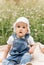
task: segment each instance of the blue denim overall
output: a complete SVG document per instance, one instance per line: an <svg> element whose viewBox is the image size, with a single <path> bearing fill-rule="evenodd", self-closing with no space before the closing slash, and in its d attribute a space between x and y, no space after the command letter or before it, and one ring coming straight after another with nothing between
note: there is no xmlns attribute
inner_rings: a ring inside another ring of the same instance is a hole
<svg viewBox="0 0 44 65"><path fill-rule="evenodd" d="M23 63L28 61L24 61L22 58L22 57L24 57L25 54L27 56L26 54L29 50L27 39L30 36L27 34L23 38L17 38L16 34L13 34L13 37L14 37L13 46L12 49L10 50L10 56L6 60L8 60L8 63L10 61L11 63L10 64L9 63L5 65L15 65L21 63L22 64L22 61ZM31 59L31 55L29 59ZM29 54L28 55L29 56ZM28 60L29 61L29 60ZM12 64L13 63L13 64ZM4 64L3 65L4 65Z"/></svg>

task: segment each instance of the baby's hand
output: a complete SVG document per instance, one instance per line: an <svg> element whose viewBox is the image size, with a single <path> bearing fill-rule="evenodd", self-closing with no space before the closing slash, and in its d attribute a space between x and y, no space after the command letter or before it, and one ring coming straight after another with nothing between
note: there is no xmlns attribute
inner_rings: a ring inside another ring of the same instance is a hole
<svg viewBox="0 0 44 65"><path fill-rule="evenodd" d="M35 44L34 46L30 47L29 52L30 54L34 53L35 48Z"/></svg>

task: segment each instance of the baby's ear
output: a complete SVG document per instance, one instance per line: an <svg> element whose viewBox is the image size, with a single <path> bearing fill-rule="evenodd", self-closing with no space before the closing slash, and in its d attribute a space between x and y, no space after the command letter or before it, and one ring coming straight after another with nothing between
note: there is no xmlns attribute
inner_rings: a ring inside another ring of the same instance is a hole
<svg viewBox="0 0 44 65"><path fill-rule="evenodd" d="M44 53L44 48L41 48L41 52Z"/></svg>
<svg viewBox="0 0 44 65"><path fill-rule="evenodd" d="M27 31L28 33L28 28Z"/></svg>
<svg viewBox="0 0 44 65"><path fill-rule="evenodd" d="M28 28L27 31L28 33Z"/></svg>

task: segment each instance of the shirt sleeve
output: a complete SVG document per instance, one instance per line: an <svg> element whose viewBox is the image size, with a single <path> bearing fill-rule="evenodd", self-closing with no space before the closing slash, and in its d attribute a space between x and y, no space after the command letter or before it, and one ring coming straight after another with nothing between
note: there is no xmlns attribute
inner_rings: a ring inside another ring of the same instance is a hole
<svg viewBox="0 0 44 65"><path fill-rule="evenodd" d="M35 41L34 43L34 40L32 36L29 36L28 41L29 45L34 45Z"/></svg>
<svg viewBox="0 0 44 65"><path fill-rule="evenodd" d="M8 44L12 45L14 40L13 36L12 35L8 38L7 43Z"/></svg>

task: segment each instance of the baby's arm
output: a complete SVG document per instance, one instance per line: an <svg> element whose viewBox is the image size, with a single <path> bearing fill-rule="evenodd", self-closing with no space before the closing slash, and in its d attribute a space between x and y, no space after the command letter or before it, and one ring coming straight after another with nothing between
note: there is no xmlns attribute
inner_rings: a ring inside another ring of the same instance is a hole
<svg viewBox="0 0 44 65"><path fill-rule="evenodd" d="M7 45L4 51L4 53L2 59L0 59L0 63L1 62L6 58L11 47L11 45Z"/></svg>
<svg viewBox="0 0 44 65"><path fill-rule="evenodd" d="M11 45L7 45L6 49L5 49L3 58L6 58L11 47Z"/></svg>
<svg viewBox="0 0 44 65"><path fill-rule="evenodd" d="M29 53L33 53L35 48L35 44L34 40L32 36L29 36L28 40L29 46L30 50L29 48Z"/></svg>
<svg viewBox="0 0 44 65"><path fill-rule="evenodd" d="M0 62L7 57L8 53L10 49L13 44L14 39L12 35L8 38L7 42L7 46L4 51L4 54L2 59L0 59Z"/></svg>

